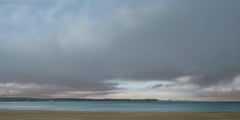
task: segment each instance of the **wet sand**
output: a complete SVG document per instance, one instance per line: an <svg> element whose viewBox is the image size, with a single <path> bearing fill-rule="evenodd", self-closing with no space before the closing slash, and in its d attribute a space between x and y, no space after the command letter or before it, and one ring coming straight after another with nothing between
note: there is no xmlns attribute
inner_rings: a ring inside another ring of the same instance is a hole
<svg viewBox="0 0 240 120"><path fill-rule="evenodd" d="M240 112L193 112L195 113L179 112L174 113L156 112L152 113L152 112L145 113L137 112L80 112L60 111L0 111L0 120L240 120Z"/></svg>

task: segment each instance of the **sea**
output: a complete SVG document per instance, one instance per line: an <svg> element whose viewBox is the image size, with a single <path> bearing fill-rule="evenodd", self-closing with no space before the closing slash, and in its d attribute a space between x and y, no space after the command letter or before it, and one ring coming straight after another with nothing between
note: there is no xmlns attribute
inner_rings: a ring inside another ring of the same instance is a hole
<svg viewBox="0 0 240 120"><path fill-rule="evenodd" d="M33 102L29 102L23 101L25 102L0 102L0 110L38 110L71 111L76 111L105 112L231 112L239 112L240 110L240 102L208 102L176 101L79 101L69 102L71 101L63 102L49 101Z"/></svg>

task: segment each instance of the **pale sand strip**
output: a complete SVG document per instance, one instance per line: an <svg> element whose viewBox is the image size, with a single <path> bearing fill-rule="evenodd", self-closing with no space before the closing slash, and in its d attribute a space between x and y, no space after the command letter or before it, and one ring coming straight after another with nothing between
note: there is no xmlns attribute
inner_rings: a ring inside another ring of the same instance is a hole
<svg viewBox="0 0 240 120"><path fill-rule="evenodd" d="M0 120L240 120L240 112L214 112L206 113L208 112L188 113L184 112L166 113L162 112L154 113L148 112L150 113L130 112L80 112L60 111L0 111Z"/></svg>

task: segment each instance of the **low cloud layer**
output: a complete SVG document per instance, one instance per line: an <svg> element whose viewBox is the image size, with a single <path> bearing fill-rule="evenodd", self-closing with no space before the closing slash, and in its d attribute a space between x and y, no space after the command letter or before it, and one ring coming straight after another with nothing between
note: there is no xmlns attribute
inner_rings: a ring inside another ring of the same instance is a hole
<svg viewBox="0 0 240 120"><path fill-rule="evenodd" d="M240 100L240 96L238 95L240 83L236 80L240 74L240 21L240 2L237 0L225 1L227 0L207 0L197 1L187 0L179 1L175 0L171 1L163 0L157 1L153 0L147 1L117 1L113 0L101 2L97 1L77 0L59 1L55 0L51 1L8 1L0 1L0 23L0 96L7 96L57 97L87 97L100 98L108 97L112 98L117 97L129 97L169 99L220 100ZM135 84L155 81L159 81L147 87L150 91L147 93L141 94L136 91L131 94L126 90L122 90L119 86L122 82L115 82L116 78L122 81L132 81L126 84ZM166 81L173 84L167 85L161 85L162 81Z"/></svg>

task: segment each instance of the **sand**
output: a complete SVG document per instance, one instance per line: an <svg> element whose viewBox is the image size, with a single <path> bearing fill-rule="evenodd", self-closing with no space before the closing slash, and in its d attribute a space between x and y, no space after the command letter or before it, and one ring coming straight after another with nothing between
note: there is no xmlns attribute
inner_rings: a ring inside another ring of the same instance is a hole
<svg viewBox="0 0 240 120"><path fill-rule="evenodd" d="M148 112L150 113L145 113L135 112L137 113L131 112L83 112L79 112L59 111L0 111L0 120L240 120L240 112L214 112L206 113L202 112L196 113L184 113L186 112L166 113L162 112L158 113L154 113Z"/></svg>

